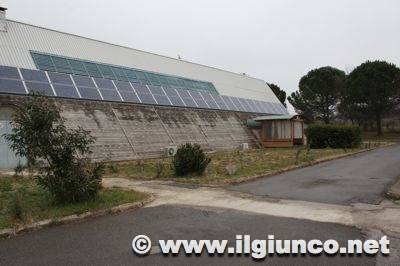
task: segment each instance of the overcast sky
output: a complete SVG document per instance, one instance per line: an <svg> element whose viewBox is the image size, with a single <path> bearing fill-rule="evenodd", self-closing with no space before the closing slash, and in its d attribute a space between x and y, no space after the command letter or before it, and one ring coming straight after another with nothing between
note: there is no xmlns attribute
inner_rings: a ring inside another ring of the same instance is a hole
<svg viewBox="0 0 400 266"><path fill-rule="evenodd" d="M244 1L222 0L145 0L135 1L71 0L67 1L47 0L6 0L0 3L8 8L8 17L17 20L127 46L168 56L175 57L179 54L183 59L250 75L278 85L289 94L297 89L299 79L311 69L328 65L339 68L347 72L366 60L382 59L400 65L400 0L337 0L333 1L313 0L248 0Z"/></svg>

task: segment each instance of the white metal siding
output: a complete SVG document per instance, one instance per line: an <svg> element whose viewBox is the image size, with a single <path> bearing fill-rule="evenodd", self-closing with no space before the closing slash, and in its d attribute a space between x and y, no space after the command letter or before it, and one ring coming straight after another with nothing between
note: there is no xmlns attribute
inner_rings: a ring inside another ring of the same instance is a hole
<svg viewBox="0 0 400 266"><path fill-rule="evenodd" d="M6 65L27 68L36 68L29 52L31 50L100 62L110 64L136 68L140 69L212 82L218 91L224 95L247 98L279 103L279 101L263 80L258 79L210 67L168 57L94 40L70 34L60 32L9 20L7 22L7 32L0 32L0 65Z"/></svg>

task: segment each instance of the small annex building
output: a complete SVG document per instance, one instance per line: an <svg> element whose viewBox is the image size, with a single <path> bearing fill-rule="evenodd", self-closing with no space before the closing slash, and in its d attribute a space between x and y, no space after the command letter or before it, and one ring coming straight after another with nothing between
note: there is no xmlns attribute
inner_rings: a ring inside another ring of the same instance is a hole
<svg viewBox="0 0 400 266"><path fill-rule="evenodd" d="M259 137L263 147L289 147L297 145L305 145L304 130L304 122L299 115L267 115L265 116L258 116L252 120L260 123L259 130Z"/></svg>

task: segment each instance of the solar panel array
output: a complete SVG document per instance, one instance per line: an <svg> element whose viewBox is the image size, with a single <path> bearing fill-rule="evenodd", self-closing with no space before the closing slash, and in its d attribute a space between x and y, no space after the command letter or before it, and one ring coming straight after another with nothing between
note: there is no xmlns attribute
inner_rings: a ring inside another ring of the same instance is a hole
<svg viewBox="0 0 400 266"><path fill-rule="evenodd" d="M174 86L196 91L207 91L211 93L218 93L213 84L210 82L196 80L168 75L142 70L118 66L78 59L74 59L66 57L35 52L31 51L32 58L37 68L41 70L46 71L78 75L122 81L128 81L134 83L139 83L144 85L167 86Z"/></svg>
<svg viewBox="0 0 400 266"><path fill-rule="evenodd" d="M147 85L132 82L90 77L77 75L18 68L6 66L0 66L0 93L21 94L27 94L33 91L42 93L48 96L57 97L121 102L125 102L168 106L187 107L207 109L227 110L256 113L269 114L287 114L287 111L282 104L214 94L204 91L192 91L178 88L171 86L167 87L163 86Z"/></svg>

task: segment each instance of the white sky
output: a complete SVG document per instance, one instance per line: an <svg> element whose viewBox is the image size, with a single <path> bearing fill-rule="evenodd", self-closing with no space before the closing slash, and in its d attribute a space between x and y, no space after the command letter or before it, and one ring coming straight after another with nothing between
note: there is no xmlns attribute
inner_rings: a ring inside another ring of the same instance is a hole
<svg viewBox="0 0 400 266"><path fill-rule="evenodd" d="M179 54L183 59L257 77L278 85L289 94L297 89L299 79L311 69L328 65L337 67L347 72L366 60L382 59L400 65L400 0L337 0L333 1L313 0L248 0L244 1L222 0L147 0L135 1L71 0L67 1L47 0L4 0L0 4L8 8L8 18L127 46L168 56L175 57Z"/></svg>

